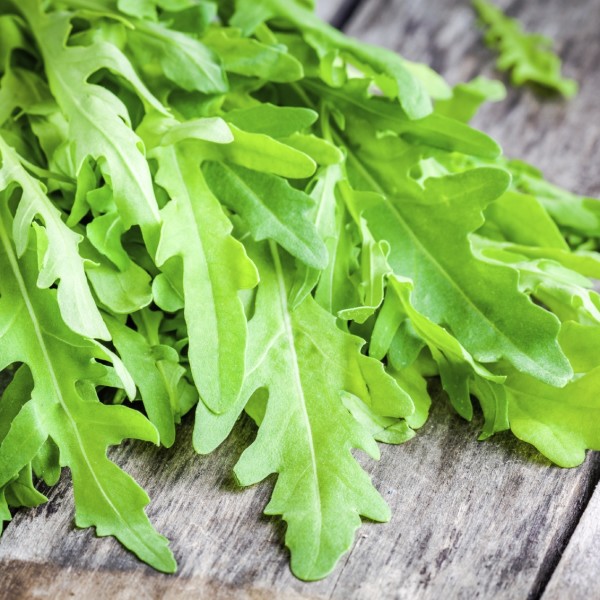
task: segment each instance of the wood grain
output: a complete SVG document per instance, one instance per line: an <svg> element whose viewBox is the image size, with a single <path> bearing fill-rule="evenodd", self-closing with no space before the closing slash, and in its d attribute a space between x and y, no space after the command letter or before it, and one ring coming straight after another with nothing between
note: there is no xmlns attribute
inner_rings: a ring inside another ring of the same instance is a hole
<svg viewBox="0 0 600 600"><path fill-rule="evenodd" d="M562 600L566 598L570 600L585 600L600 598L600 580L598 576L600 572L600 487L598 487L575 531L557 568L553 574L542 600Z"/></svg>
<svg viewBox="0 0 600 600"><path fill-rule="evenodd" d="M555 40L555 48L563 60L564 74L580 83L580 94L568 101L555 97L543 97L530 89L508 86L508 98L503 102L484 106L474 123L501 143L507 156L525 159L544 171L550 180L574 192L600 196L600 176L597 167L600 155L600 40L600 2L593 0L578 0L568 3L568 9L563 0L493 0L506 9L509 15L518 17L528 31L543 33ZM363 3L347 27L348 33L367 41L397 50L407 58L427 63L439 72L453 85L481 74L508 81L494 69L495 55L483 45L470 0L424 0L420 2L408 2L404 0L369 0Z"/></svg>
<svg viewBox="0 0 600 600"><path fill-rule="evenodd" d="M412 598L467 597L524 598L535 588L540 566L556 546L564 546L600 468L597 456L590 456L581 468L567 471L551 466L530 447L505 434L484 443L476 442L477 425L468 425L452 413L442 396L422 434L405 446L384 448L381 463L364 462L375 483L392 507L394 515L390 525L366 524L360 529L355 547L327 580L312 584L301 583L289 573L287 552L282 548L284 529L279 519L260 516L272 486L263 485L239 491L231 479L231 467L244 446L254 437L254 427L246 421L237 426L235 435L212 457L197 457L191 449L190 421L182 428L176 448L167 451L132 442L113 452L113 458L137 479L154 499L148 512L160 531L171 539L181 568L178 577L160 576L138 562L113 539L96 539L91 530L75 530L72 524L73 504L67 475L50 493L50 503L37 509L19 513L6 532L0 546L0 596L62 597L74 590L83 596L134 598L143 590L147 598L207 595L216 598L244 597L255 598ZM52 570L52 579L42 576Z"/></svg>
<svg viewBox="0 0 600 600"><path fill-rule="evenodd" d="M316 11L319 16L324 20L331 21L335 17L338 12L344 5L348 3L348 0L316 0Z"/></svg>
<svg viewBox="0 0 600 600"><path fill-rule="evenodd" d="M0 598L63 598L69 596L107 598L329 598L344 599L397 598L539 598L566 546L564 558L546 590L546 599L600 596L584 569L575 570L584 552L599 554L597 525L600 521L600 497L597 492L580 522L581 515L600 476L600 456L591 453L582 468L565 470L553 467L531 448L505 433L483 443L476 441L478 423L466 424L454 414L438 389L432 418L415 439L401 447L384 447L379 464L359 458L394 511L388 525L365 523L358 532L356 545L327 580L311 584L301 583L289 573L287 552L283 547L284 527L279 519L260 516L273 482L242 490L236 488L230 469L256 432L247 419L237 425L234 435L211 457L198 457L191 450L191 420L185 421L174 449L164 450L129 442L110 454L147 489L153 500L148 511L155 525L170 538L181 568L177 577L159 575L138 562L112 539L96 539L92 531L73 528L73 506L68 474L49 493L50 503L35 510L19 512L0 542ZM565 72L583 83L580 95L571 102L541 99L529 90L510 90L507 101L483 110L476 123L501 141L510 155L522 157L540 166L556 182L583 193L599 194L598 145L600 129L600 108L598 104L600 49L597 33L600 4L594 0L578 0L565 9L563 1L536 1L510 3L509 11L523 19L529 27L553 36L566 63ZM454 83L482 72L495 76L492 55L481 45L468 2L456 0L367 0L351 22L350 31L361 38L401 50L408 58L429 62ZM597 559L589 555L583 565L598 572ZM331 15L333 3L320 3L322 14ZM589 595L575 596L576 586L585 584Z"/></svg>

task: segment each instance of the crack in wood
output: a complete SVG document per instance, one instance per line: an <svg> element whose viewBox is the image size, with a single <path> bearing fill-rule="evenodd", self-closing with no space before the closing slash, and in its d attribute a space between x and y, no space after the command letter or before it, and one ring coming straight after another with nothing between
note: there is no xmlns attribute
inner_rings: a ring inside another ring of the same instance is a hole
<svg viewBox="0 0 600 600"><path fill-rule="evenodd" d="M600 481L600 453L594 452L591 458L593 462L586 485L581 495L575 501L573 517L564 528L562 532L558 533L555 542L551 544L550 549L542 561L527 600L540 600L543 596L546 589L559 564L565 550L576 531L583 516L595 492L600 494L600 488L596 489Z"/></svg>

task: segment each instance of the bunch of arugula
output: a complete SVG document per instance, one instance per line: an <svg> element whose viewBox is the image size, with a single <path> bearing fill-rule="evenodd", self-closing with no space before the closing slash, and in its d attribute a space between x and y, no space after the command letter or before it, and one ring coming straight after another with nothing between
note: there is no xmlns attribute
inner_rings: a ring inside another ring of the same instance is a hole
<svg viewBox="0 0 600 600"><path fill-rule="evenodd" d="M258 435L234 468L239 483L248 486L276 472L278 480L266 512L285 519L293 573L306 580L324 577L351 544L361 516L387 521L389 509L350 452L358 448L377 458L377 441L402 444L426 421L430 402L426 378L438 376L456 411L470 420L476 398L486 417L481 438L509 428L562 467L578 465L588 448L600 448L600 301L589 278L600 277L600 204L555 188L528 164L503 159L498 144L466 123L485 99L499 97L498 86L480 79L451 90L435 72L382 49L358 43L319 21L304 0L143 0L0 0L0 368L9 382L0 401L0 521L10 519L10 507L34 506L46 500L34 487L34 476L53 486L65 466L72 471L77 525L111 535L155 569L171 572L177 568L166 540L155 531L144 512L149 497L106 456L106 448L128 437L172 446L179 420L195 406L194 448L207 454L225 440L243 410L258 424Z"/></svg>

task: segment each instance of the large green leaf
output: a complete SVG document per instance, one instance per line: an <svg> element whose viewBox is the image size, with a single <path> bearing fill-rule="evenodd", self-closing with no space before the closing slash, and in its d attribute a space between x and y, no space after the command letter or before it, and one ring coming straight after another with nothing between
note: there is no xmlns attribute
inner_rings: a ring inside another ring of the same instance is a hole
<svg viewBox="0 0 600 600"><path fill-rule="evenodd" d="M60 464L71 469L76 505L76 524L81 527L95 526L99 536L113 535L142 559L162 571L173 572L176 565L165 539L154 530L143 510L149 500L143 489L106 457L107 446L119 444L124 438L133 438L159 443L156 429L138 412L122 406L109 406L99 402L95 389L107 370L96 359L110 360L112 356L97 345L71 331L64 323L60 315L54 291L36 287L37 269L35 252L30 249L19 259L10 237L11 220L5 201L0 208L0 268L3 275L0 286L0 370L15 362L25 363L31 371L34 383L32 395L14 419L0 447L0 487L12 480L34 459L48 437L60 448Z"/></svg>
<svg viewBox="0 0 600 600"><path fill-rule="evenodd" d="M564 386L572 376L571 369L557 342L559 323L556 317L533 303L518 287L518 272L511 267L487 263L476 258L471 249L468 235L483 223L482 210L505 190L510 180L506 172L498 169L480 168L441 178L428 179L420 198L407 197L385 200L365 210L364 215L375 238L390 242L389 263L395 273L411 279L415 286L412 300L416 309L436 323L447 325L458 340L478 361L485 363L506 359L518 369L552 385Z"/></svg>
<svg viewBox="0 0 600 600"><path fill-rule="evenodd" d="M156 257L157 263L161 266L176 257L181 260L185 315L189 338L189 356L194 379L203 400L213 411L222 412L236 400L243 382L247 327L242 303L238 295L239 290L255 287L257 280L256 269L245 253L243 246L231 236L232 226L220 205L204 181L198 158L194 156L193 149L183 144L179 147L169 146L155 149L154 154L160 166L155 180L166 190L171 199L162 211L163 225ZM165 265L167 275L178 267Z"/></svg>
<svg viewBox="0 0 600 600"><path fill-rule="evenodd" d="M360 448L375 458L379 454L370 431L360 426L345 408L340 396L341 391L353 394L379 415L402 417L411 414L413 407L411 400L384 371L380 363L361 354L362 340L338 330L333 317L316 304L310 296L292 312L288 307L285 271L275 244L259 246L251 254L261 276L254 316L250 323L250 345L248 351L248 372L240 401L229 414L213 415L199 405L198 425L194 442L200 452L210 451L225 438L248 398L253 397L247 410L260 425L256 440L243 454L235 469L236 476L242 485L250 485L278 472L278 479L270 502L266 509L267 514L281 514L288 524L286 543L292 552L292 570L302 579L317 579L326 575L351 544L361 515L383 522L389 518L389 510L351 454L351 448ZM264 387L268 392L265 406L265 396L252 394Z"/></svg>

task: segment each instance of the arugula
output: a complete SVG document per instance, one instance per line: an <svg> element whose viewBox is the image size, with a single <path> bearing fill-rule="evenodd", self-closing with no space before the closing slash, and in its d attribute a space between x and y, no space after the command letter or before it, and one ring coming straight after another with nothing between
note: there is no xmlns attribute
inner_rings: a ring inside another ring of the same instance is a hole
<svg viewBox="0 0 600 600"><path fill-rule="evenodd" d="M241 455L234 471L240 485L256 484L274 473L276 481L266 513L284 519L293 573L308 581L326 576L351 545L362 517L387 522L390 510L351 452L358 449L377 459L380 443L402 444L426 423L431 403L427 382L438 377L455 411L470 420L478 401L484 417L480 440L509 429L563 467L581 463L588 448L600 449L599 392L600 297L592 280L600 278L600 203L553 186L532 165L502 157L498 142L467 124L483 102L503 99L503 85L479 78L451 88L430 68L350 38L318 20L304 0L227 1L116 0L4 0L0 5L0 378L0 528L16 509L46 502L36 483L56 484L64 466L72 471L77 524L114 537L152 567L170 573L177 567L166 540L153 528L144 511L149 500L143 489L107 458L107 448L130 438L172 447L182 417L195 412L193 444L198 453L209 453L226 439L244 411L257 424L257 437ZM541 57L537 43L481 0L478 7L516 80L533 80L569 94L573 86L559 79L556 60Z"/></svg>
<svg viewBox="0 0 600 600"><path fill-rule="evenodd" d="M279 475L272 498L266 509L266 514L281 514L288 524L286 542L292 553L292 568L299 577L310 580L323 577L333 568L338 556L349 549L361 515L377 521L389 520L389 510L349 452L351 448L360 448L375 458L380 453L368 431L360 426L345 409L338 394L343 391L359 398L377 413L396 418L407 416L413 411L412 401L383 370L382 364L359 353L364 341L336 329L334 318L309 296L294 311L290 311L287 299L286 270L274 242L253 249L251 255L258 267L261 278L254 315L249 326L248 369L245 386L237 407L230 414L215 415L203 408L197 415L199 426L193 443L200 452L208 452L222 441L250 398L247 411L260 426L256 441L245 451L235 468L235 473L241 485L252 485L276 471ZM262 389L268 390L268 399L256 391Z"/></svg>
<svg viewBox="0 0 600 600"><path fill-rule="evenodd" d="M567 98L573 96L577 93L578 85L574 80L563 78L560 73L561 67L561 61L552 51L552 40L543 35L525 33L519 22L504 15L502 11L487 0L473 0L473 5L483 25L487 28L485 33L484 40L489 47L500 52L496 65L500 71L510 71L511 82L517 86L530 82L558 92Z"/></svg>

